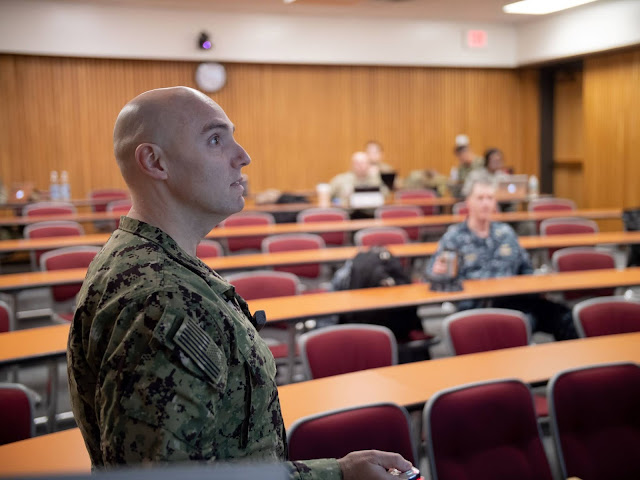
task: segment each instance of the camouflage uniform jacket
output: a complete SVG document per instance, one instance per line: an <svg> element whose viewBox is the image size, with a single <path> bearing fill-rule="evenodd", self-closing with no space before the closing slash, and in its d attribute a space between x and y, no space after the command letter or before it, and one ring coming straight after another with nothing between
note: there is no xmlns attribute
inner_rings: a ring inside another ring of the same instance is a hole
<svg viewBox="0 0 640 480"><path fill-rule="evenodd" d="M230 285L198 259L186 254L164 231L124 216L119 227L92 263L78 298L78 305L70 331L68 350L68 371L73 412L83 436L94 467L145 462L222 461L246 458L255 461L282 461L286 455L286 438L275 381L275 362L268 348L258 335L245 302ZM338 479L342 476L336 459L286 463L293 479Z"/></svg>
<svg viewBox="0 0 640 480"><path fill-rule="evenodd" d="M427 275L431 272L436 258L443 251L447 250L457 252L458 260L458 280L503 277L524 274L531 274L533 271L528 252L521 247L514 231L508 224L500 222L491 222L488 238L479 238L468 226L466 221L458 224L451 225L441 239L436 252L427 265ZM476 301L465 301L459 303L459 309L473 308L480 303Z"/></svg>

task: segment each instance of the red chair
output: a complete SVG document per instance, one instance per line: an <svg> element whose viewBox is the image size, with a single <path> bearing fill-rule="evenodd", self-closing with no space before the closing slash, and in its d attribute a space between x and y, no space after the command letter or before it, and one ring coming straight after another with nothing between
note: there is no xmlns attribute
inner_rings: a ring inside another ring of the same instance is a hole
<svg viewBox="0 0 640 480"><path fill-rule="evenodd" d="M404 218L415 218L423 216L422 210L418 207L409 205L404 206L398 205L390 205L388 206L378 207L374 213L375 218L383 219ZM420 227L406 227L404 228L410 240L417 241L420 236Z"/></svg>
<svg viewBox="0 0 640 480"><path fill-rule="evenodd" d="M349 220L349 215L345 210L338 208L309 208L298 213L297 218L298 223L332 222L344 222ZM330 232L318 234L323 238L326 245L336 245L340 246L345 245L348 241L348 237L347 232Z"/></svg>
<svg viewBox="0 0 640 480"><path fill-rule="evenodd" d="M351 372L397 364L397 346L394 334L388 328L376 325L346 324L326 327L300 335L299 346L307 378L312 379L321 378Z"/></svg>
<svg viewBox="0 0 640 480"><path fill-rule="evenodd" d="M584 480L635 480L640 478L640 462L637 457L640 450L640 415L638 409L640 402L640 366L630 363L616 363L569 370L557 374L548 385L549 397L551 401L551 428L563 478L578 477Z"/></svg>
<svg viewBox="0 0 640 480"><path fill-rule="evenodd" d="M233 215L224 220L219 226L223 228L230 227L255 226L265 226L274 224L275 222L273 215L263 212L247 212ZM226 238L227 251L231 253L243 250L260 250L262 242L267 236L253 236L249 237Z"/></svg>
<svg viewBox="0 0 640 480"><path fill-rule="evenodd" d="M530 345L531 328L527 317L521 312L515 310L495 308L482 308L459 312L446 317L444 324L444 329L449 347L454 355L462 355ZM548 417L548 401L543 395L534 395L536 412L539 417Z"/></svg>
<svg viewBox="0 0 640 480"><path fill-rule="evenodd" d="M579 337L588 337L617 334L621 333L640 332L640 301L627 299L623 296L614 296L610 297L600 297L582 301L573 307L573 318Z"/></svg>
<svg viewBox="0 0 640 480"><path fill-rule="evenodd" d="M426 189L409 189L407 190L400 190L395 193L395 200L400 202L408 200L434 199L438 197L436 192L434 190ZM426 205L420 207L424 215L435 215L440 213L439 206L434 206Z"/></svg>
<svg viewBox="0 0 640 480"><path fill-rule="evenodd" d="M99 189L89 192L89 199L98 202L92 203L91 207L93 212L103 212L108 211L108 205L116 201L130 201L129 192L125 189L110 188L106 189Z"/></svg>
<svg viewBox="0 0 640 480"><path fill-rule="evenodd" d="M574 247L561 249L555 252L552 257L552 265L555 271L560 272L581 271L603 269L612 269L616 267L615 263L615 259L612 254L587 247ZM612 296L615 292L615 288L606 288L602 289L563 292L563 296L565 300L575 300L583 297Z"/></svg>
<svg viewBox="0 0 640 480"><path fill-rule="evenodd" d="M44 222L39 222L25 226L23 234L26 239L31 239L49 237L76 236L84 235L84 229L80 223L72 221L48 221ZM45 250L31 251L31 262L32 268L34 271L39 264L41 255L47 251Z"/></svg>
<svg viewBox="0 0 640 480"><path fill-rule="evenodd" d="M461 201L463 202L458 202L453 205L452 210L453 214L456 215L468 215L469 210L467 205L465 201Z"/></svg>
<svg viewBox="0 0 640 480"><path fill-rule="evenodd" d="M119 213L122 215L127 215L131 208L132 204L130 199L124 199L120 200L110 201L106 206L106 211L110 213ZM116 219L113 225L115 230L119 227L120 219Z"/></svg>
<svg viewBox="0 0 640 480"><path fill-rule="evenodd" d="M553 198L538 198L530 201L528 205L528 209L530 212L549 211L573 211L577 209L574 201L569 199Z"/></svg>
<svg viewBox="0 0 640 480"><path fill-rule="evenodd" d="M196 249L196 255L198 258L202 258L219 257L224 255L223 249L219 242L213 240L207 239L203 239L198 245Z"/></svg>
<svg viewBox="0 0 640 480"><path fill-rule="evenodd" d="M575 202L569 199L553 198L538 198L530 201L528 205L528 211L532 212L553 211L563 211L570 212L576 210ZM535 224L536 228L536 233L540 231L541 222L536 220Z"/></svg>
<svg viewBox="0 0 640 480"><path fill-rule="evenodd" d="M278 272L266 270L258 270L232 274L225 277L228 282L234 286L237 293L244 299L248 301L257 299L296 295L301 292L301 285L298 277L293 274L285 272ZM276 360L283 360L288 358L289 350L287 343L280 342L268 345L273 355ZM295 327L283 323L265 326L261 331L261 335L268 338L272 328L271 336L275 330L284 330ZM292 372L290 372L289 379L292 379Z"/></svg>
<svg viewBox="0 0 640 480"><path fill-rule="evenodd" d="M582 234L597 233L599 230L597 223L594 221L586 219L570 217L565 217L561 218L554 218L543 220L539 225L541 235L554 235L577 234ZM549 257L559 249L548 249L548 253Z"/></svg>
<svg viewBox="0 0 640 480"><path fill-rule="evenodd" d="M373 449L398 453L415 465L418 457L412 440L409 416L405 408L392 403L378 403L325 412L296 420L287 432L289 453L289 460L294 461L307 459L340 458L353 451Z"/></svg>
<svg viewBox="0 0 640 480"><path fill-rule="evenodd" d="M61 248L47 252L40 257L40 263L42 271L61 270L75 268L87 268L101 248L97 246L80 246L76 247ZM63 285L51 287L51 293L54 304L54 319L58 321L71 321L73 317L73 305L69 305L75 298L76 294L80 291L82 284L77 284Z"/></svg>
<svg viewBox="0 0 640 480"><path fill-rule="evenodd" d="M0 301L0 333L8 332L14 330L15 327L14 322L14 316L12 311L8 304L4 301Z"/></svg>
<svg viewBox="0 0 640 480"><path fill-rule="evenodd" d="M31 438L35 435L34 412L33 401L30 392L23 386L19 384L9 383L0 383L0 445Z"/></svg>
<svg viewBox="0 0 640 480"><path fill-rule="evenodd" d="M458 480L467 478L477 480L511 479L552 480L551 469L544 450L530 389L521 381L513 379L478 383L460 386L439 392L429 400L423 411L423 428L426 432L432 480Z"/></svg>
<svg viewBox="0 0 640 480"><path fill-rule="evenodd" d="M382 246L396 244L404 244L409 243L408 235L404 229L397 227L374 227L362 229L355 233L354 240L355 244L359 246L371 247L372 246Z"/></svg>
<svg viewBox="0 0 640 480"><path fill-rule="evenodd" d="M305 250L316 250L325 248L324 240L318 235L314 234L281 234L267 237L262 243L262 251L265 253L271 253L292 251ZM284 266L280 267L274 267L274 271L288 272L307 279L313 279L317 280L321 278L322 274L321 264L317 263L312 264ZM310 252L310 258L314 254Z"/></svg>
<svg viewBox="0 0 640 480"><path fill-rule="evenodd" d="M37 203L30 204L23 207L22 212L22 216L42 216L65 215L76 214L76 209L73 204L65 202L35 202Z"/></svg>
<svg viewBox="0 0 640 480"><path fill-rule="evenodd" d="M226 280L235 287L236 292L243 298L248 301L257 299L296 295L300 293L301 287L299 279L293 274L286 272L280 272L265 270L258 270L233 274L226 276Z"/></svg>

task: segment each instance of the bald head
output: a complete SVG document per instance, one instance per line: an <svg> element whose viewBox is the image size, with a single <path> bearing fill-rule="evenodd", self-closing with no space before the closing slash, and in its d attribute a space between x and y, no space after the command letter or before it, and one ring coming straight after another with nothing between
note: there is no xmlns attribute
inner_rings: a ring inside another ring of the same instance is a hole
<svg viewBox="0 0 640 480"><path fill-rule="evenodd" d="M351 158L352 166L352 170L354 174L358 177L364 178L368 175L371 165L369 157L366 152L360 151L354 152Z"/></svg>
<svg viewBox="0 0 640 480"><path fill-rule="evenodd" d="M133 164L136 148L140 145L146 143L154 144L165 150L169 150L173 147L173 143L188 120L195 108L203 103L220 108L210 98L198 91L187 87L172 87L148 91L139 95L126 104L118 115L113 132L114 153L125 180L129 182L131 175L130 168Z"/></svg>

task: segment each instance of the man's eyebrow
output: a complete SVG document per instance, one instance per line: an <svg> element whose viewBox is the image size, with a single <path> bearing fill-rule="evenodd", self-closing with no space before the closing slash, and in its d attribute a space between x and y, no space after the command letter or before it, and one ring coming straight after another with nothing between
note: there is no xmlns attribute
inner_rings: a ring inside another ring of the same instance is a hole
<svg viewBox="0 0 640 480"><path fill-rule="evenodd" d="M230 125L226 123L217 123L211 122L213 123L209 123L204 126L201 133L204 134L208 133L209 131L218 129L235 131L235 127L234 125Z"/></svg>

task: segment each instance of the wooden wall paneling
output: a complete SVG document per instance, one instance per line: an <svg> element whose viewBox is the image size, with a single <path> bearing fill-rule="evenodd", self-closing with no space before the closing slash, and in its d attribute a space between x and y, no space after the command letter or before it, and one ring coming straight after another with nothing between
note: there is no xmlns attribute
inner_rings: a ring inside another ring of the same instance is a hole
<svg viewBox="0 0 640 480"><path fill-rule="evenodd" d="M639 172L637 154L639 146L638 133L638 116L637 112L640 107L640 94L638 93L640 60L640 47L627 51L595 56L585 59L584 84L585 185L587 206L597 206L628 207L640 204L640 193L637 187L637 181Z"/></svg>
<svg viewBox="0 0 640 480"><path fill-rule="evenodd" d="M308 189L348 168L350 155L371 138L382 142L388 159L404 176L414 169L430 167L447 174L456 161L452 151L455 134L467 133L477 154L494 145L504 150L507 162L521 172L530 173L537 163L537 115L534 73L497 69L227 64L228 85L210 96L221 104L237 127L236 137L252 157L252 164L247 168L253 192L271 187L287 190ZM121 107L130 99L147 89L177 85L194 86L195 62L174 62L42 57L0 55L0 98L4 104L0 137L1 172L5 182L33 179L39 188L47 188L50 169L69 170L74 197L85 196L91 189L124 186L113 157L111 141L113 123Z"/></svg>
<svg viewBox="0 0 640 480"><path fill-rule="evenodd" d="M520 145L521 149L517 171L536 175L540 177L539 165L540 161L540 106L539 83L539 72L535 69L523 69L518 72L519 94L518 102L519 114L518 122L519 128L517 132L517 144Z"/></svg>

